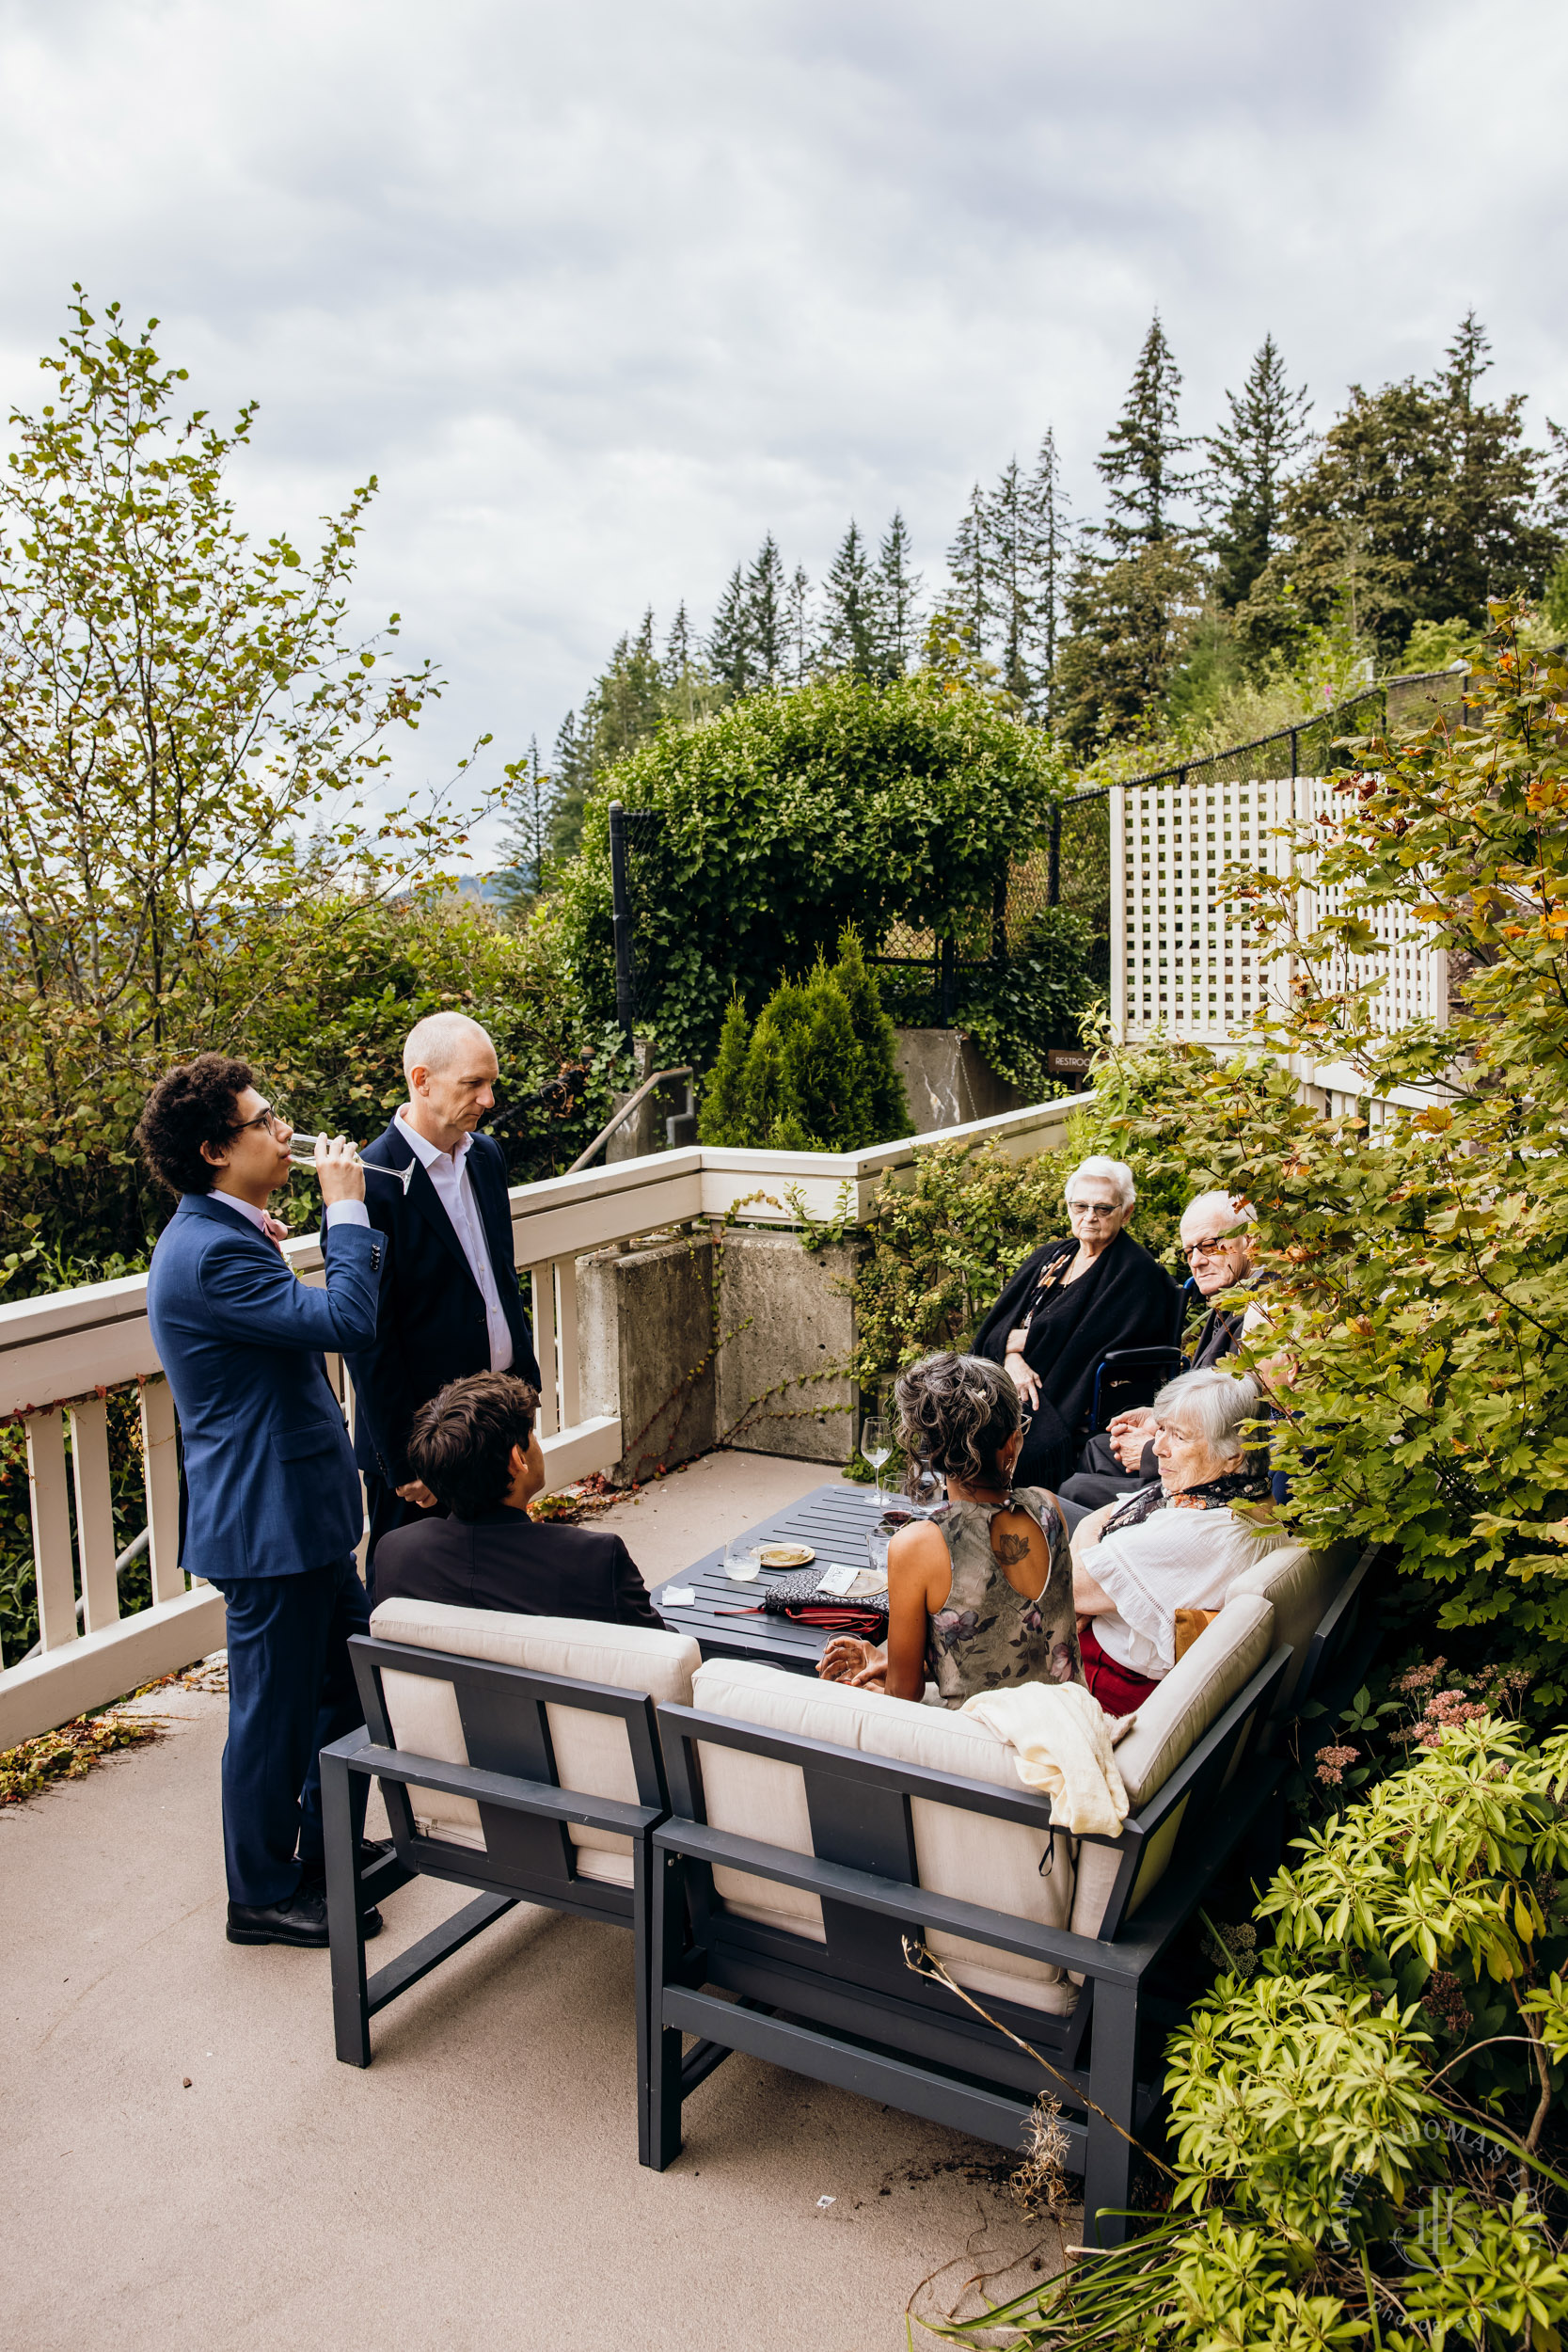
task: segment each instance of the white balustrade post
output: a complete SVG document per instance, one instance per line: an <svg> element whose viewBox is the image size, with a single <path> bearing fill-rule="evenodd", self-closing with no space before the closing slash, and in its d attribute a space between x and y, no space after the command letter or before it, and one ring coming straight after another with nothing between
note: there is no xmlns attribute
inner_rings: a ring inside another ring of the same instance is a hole
<svg viewBox="0 0 1568 2352"><path fill-rule="evenodd" d="M554 1265L548 1263L531 1268L531 1304L534 1347L541 1373L540 1435L547 1437L556 1435L562 1425L557 1407L556 1327Z"/></svg>
<svg viewBox="0 0 1568 2352"><path fill-rule="evenodd" d="M78 1554L86 1631L96 1632L114 1623L119 1616L108 1438L106 1400L95 1397L76 1401L69 1407Z"/></svg>
<svg viewBox="0 0 1568 2352"><path fill-rule="evenodd" d="M77 1638L73 1565L62 1415L58 1408L24 1416L37 1595L41 1646L47 1652Z"/></svg>
<svg viewBox="0 0 1568 2352"><path fill-rule="evenodd" d="M179 1474L174 1402L166 1377L154 1376L139 1384L144 1480L150 1538L150 1563L153 1602L180 1599L185 1590L185 1579L180 1565Z"/></svg>
<svg viewBox="0 0 1568 2352"><path fill-rule="evenodd" d="M555 1260L553 1270L557 1280L558 1327L560 1357L561 1424L563 1429L573 1428L581 1419L577 1279L577 1263L574 1255Z"/></svg>

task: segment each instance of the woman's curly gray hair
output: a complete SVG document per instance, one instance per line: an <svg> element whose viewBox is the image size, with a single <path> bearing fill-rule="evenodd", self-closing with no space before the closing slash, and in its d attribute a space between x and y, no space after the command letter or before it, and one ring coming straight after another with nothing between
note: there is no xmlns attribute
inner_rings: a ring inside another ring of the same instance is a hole
<svg viewBox="0 0 1568 2352"><path fill-rule="evenodd" d="M894 1385L901 1441L911 1465L918 1462L963 1482L985 1485L998 1482L997 1455L1021 1426L1020 1396L1008 1374L983 1358L939 1351L900 1374Z"/></svg>

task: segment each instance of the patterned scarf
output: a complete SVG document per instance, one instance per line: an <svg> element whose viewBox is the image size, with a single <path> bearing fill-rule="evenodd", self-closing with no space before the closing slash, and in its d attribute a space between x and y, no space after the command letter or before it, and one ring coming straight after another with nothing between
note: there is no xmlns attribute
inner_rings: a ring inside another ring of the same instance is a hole
<svg viewBox="0 0 1568 2352"><path fill-rule="evenodd" d="M1261 1502L1269 1497L1271 1490L1268 1475L1251 1468L1224 1474L1171 1495L1159 1485L1144 1489L1126 1502L1102 1530L1105 1535L1144 1522L1153 1512L1168 1507L1213 1510L1229 1508L1238 1502Z"/></svg>

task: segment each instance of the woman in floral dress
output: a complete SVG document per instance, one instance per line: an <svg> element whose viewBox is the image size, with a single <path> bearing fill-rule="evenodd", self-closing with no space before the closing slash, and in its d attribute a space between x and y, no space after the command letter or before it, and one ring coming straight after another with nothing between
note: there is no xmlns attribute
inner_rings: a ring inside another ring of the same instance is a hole
<svg viewBox="0 0 1568 2352"><path fill-rule="evenodd" d="M1053 1496L1042 1488L1012 1488L1011 1476L1023 1442L1024 1426L1018 1390L1002 1368L983 1359L942 1352L901 1374L895 1391L904 1450L911 1467L935 1469L946 1478L948 1501L927 1518L909 1523L895 1534L888 1553L889 1627L886 1653L847 1636L829 1643L818 1669L823 1677L884 1688L893 1696L919 1701L933 1681L944 1706L956 1709L975 1693L1035 1681L1082 1681L1068 1534Z"/></svg>

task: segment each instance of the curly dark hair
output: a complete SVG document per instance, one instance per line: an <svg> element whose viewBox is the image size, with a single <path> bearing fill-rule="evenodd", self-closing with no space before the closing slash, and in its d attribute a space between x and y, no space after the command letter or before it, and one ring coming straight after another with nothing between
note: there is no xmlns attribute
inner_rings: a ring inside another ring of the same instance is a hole
<svg viewBox="0 0 1568 2352"><path fill-rule="evenodd" d="M151 1173L176 1195L210 1193L219 1171L202 1156L201 1144L226 1145L237 1131L238 1094L256 1084L254 1073L245 1062L210 1051L169 1070L152 1089L135 1131L135 1140Z"/></svg>
<svg viewBox="0 0 1568 2352"><path fill-rule="evenodd" d="M452 1380L415 1413L406 1448L410 1468L458 1521L470 1521L501 1506L510 1484L512 1448L528 1449L539 1404L538 1391L525 1380L506 1373L482 1373Z"/></svg>
<svg viewBox="0 0 1568 2352"><path fill-rule="evenodd" d="M966 1484L999 1484L998 1454L1021 1427L1020 1395L1007 1373L986 1359L943 1351L929 1356L899 1375L894 1387L902 1443L909 1457Z"/></svg>

